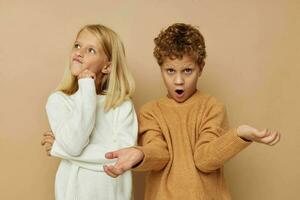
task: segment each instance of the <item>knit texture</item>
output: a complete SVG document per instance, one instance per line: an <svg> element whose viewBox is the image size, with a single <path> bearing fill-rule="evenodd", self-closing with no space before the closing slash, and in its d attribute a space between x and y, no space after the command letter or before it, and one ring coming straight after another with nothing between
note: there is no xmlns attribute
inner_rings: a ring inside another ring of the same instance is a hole
<svg viewBox="0 0 300 200"><path fill-rule="evenodd" d="M139 146L135 147L144 152L145 156L142 162L133 169L137 171L150 171L147 177L146 182L145 200L227 200L231 199L223 174L223 167L224 163L250 144L237 136L236 129L229 129L225 106L215 98L196 90L196 93L183 103L178 103L171 98L165 97L148 103L142 107L138 117L139 121Z"/></svg>
<svg viewBox="0 0 300 200"><path fill-rule="evenodd" d="M47 102L46 109L50 125L55 137L55 141L52 147L51 155L62 159L56 174L55 185L55 200L62 200L131 200L132 181L131 172L127 172L117 178L113 178L107 175L103 169L103 165L107 165L114 164L116 160L105 159L105 153L127 147L136 145L137 134L138 130L137 120L133 104L130 100L125 101L117 107L106 112L104 110L105 95L96 95L94 80L90 78L79 79L79 90L74 94L69 96L61 92L56 92L50 95Z"/></svg>

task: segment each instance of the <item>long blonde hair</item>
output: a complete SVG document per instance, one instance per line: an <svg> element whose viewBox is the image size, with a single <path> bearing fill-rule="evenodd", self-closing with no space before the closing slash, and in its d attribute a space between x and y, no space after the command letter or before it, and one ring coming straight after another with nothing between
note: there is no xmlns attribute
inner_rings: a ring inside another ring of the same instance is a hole
<svg viewBox="0 0 300 200"><path fill-rule="evenodd" d="M131 74L128 69L127 61L126 60L124 47L122 42L118 35L114 31L107 27L99 24L93 25L86 25L78 32L77 37L82 31L86 30L95 35L98 39L108 59L111 63L111 72L107 75L103 77L100 85L96 86L96 88L106 95L105 106L105 112L120 105L124 101L131 98L134 92L135 86L134 80ZM71 95L75 93L78 89L78 82L76 77L71 74L69 67L67 67L64 74L63 78L60 83L56 89L56 91L61 91L66 94Z"/></svg>

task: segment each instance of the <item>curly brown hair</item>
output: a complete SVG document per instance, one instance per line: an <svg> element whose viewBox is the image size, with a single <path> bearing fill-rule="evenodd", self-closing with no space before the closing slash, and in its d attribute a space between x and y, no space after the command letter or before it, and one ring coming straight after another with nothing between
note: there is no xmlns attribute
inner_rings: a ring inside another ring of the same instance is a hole
<svg viewBox="0 0 300 200"><path fill-rule="evenodd" d="M161 66L166 58L175 59L182 59L183 56L186 55L192 56L197 64L201 65L206 57L205 43L204 38L198 29L189 24L179 23L175 23L167 28L166 30L161 31L159 35L154 39L155 45L154 51L153 53L159 65Z"/></svg>

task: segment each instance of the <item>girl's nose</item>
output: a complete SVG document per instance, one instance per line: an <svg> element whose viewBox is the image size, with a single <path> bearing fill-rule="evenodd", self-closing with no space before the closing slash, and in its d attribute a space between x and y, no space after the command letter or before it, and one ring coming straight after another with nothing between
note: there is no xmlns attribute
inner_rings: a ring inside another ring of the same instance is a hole
<svg viewBox="0 0 300 200"><path fill-rule="evenodd" d="M76 52L76 56L83 57L83 53L81 49L78 49Z"/></svg>

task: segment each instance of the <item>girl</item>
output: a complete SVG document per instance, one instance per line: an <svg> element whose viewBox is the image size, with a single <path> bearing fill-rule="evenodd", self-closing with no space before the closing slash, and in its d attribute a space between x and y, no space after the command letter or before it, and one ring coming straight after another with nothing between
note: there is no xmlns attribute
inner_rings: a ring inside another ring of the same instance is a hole
<svg viewBox="0 0 300 200"><path fill-rule="evenodd" d="M132 103L130 99L134 90L134 81L128 70L125 58L124 46L116 33L110 29L102 25L87 25L81 29L77 35L70 57L70 65L56 91L48 99L46 106L46 110L51 129L53 133L49 132L45 134L42 143L51 156L62 158L56 175L55 186L55 194L56 200L127 200L131 199L131 193L132 185L131 172L126 173L122 176L116 179L109 177L103 170L103 166L113 162L105 158L105 153L114 150L135 145L137 136L137 121L135 111Z"/></svg>

